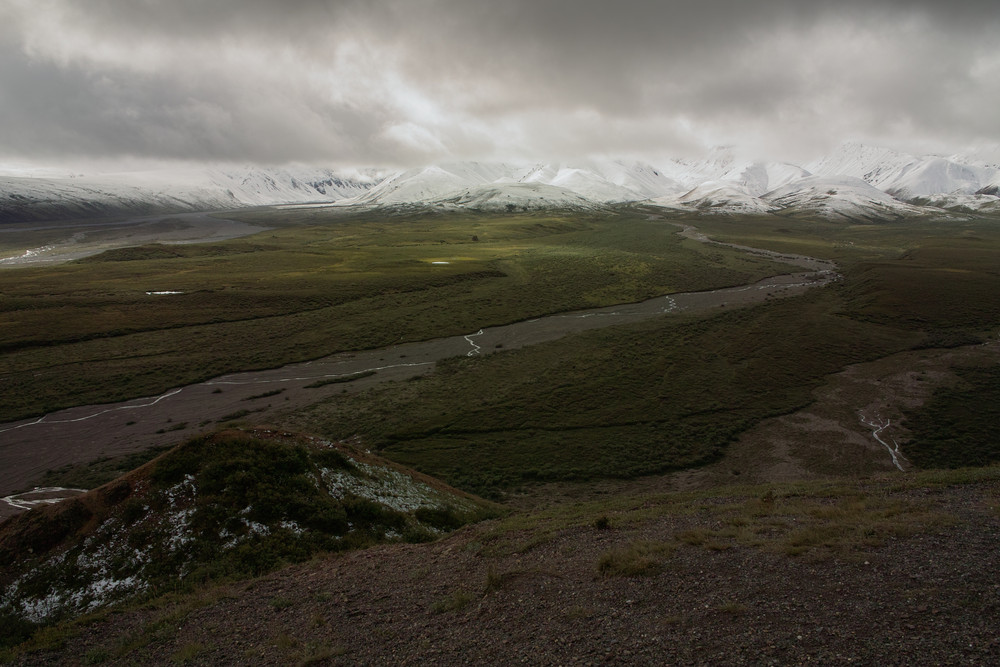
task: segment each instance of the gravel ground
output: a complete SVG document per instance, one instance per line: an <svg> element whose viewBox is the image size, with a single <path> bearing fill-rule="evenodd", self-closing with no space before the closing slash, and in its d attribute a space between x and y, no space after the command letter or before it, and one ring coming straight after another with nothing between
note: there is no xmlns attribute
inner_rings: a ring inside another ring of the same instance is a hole
<svg viewBox="0 0 1000 667"><path fill-rule="evenodd" d="M666 540L682 529L707 527L705 513L660 517L626 529L570 528L519 552L498 556L487 547L491 523L477 525L430 545L392 545L314 561L205 595L205 605L183 613L164 608L113 614L89 626L59 654L30 655L23 664L75 664L100 656L109 664L188 662L192 664L637 664L936 664L981 665L1000 662L1000 486L996 481L905 493L958 518L955 524L838 557L791 557L753 546L715 550L681 545L653 577L606 577L596 567L602 554L638 540ZM120 648L136 638L156 637L150 644L124 653ZM152 623L173 612L170 623Z"/></svg>

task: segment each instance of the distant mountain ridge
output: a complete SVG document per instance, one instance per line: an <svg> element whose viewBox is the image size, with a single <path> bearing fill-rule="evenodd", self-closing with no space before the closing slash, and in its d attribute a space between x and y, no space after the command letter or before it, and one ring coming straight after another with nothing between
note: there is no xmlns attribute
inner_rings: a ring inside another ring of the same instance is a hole
<svg viewBox="0 0 1000 667"><path fill-rule="evenodd" d="M384 177L379 170L343 172L328 169L243 167L239 168L131 172L93 176L38 176L0 175L0 222L21 222L230 209L255 206L341 200L364 192Z"/></svg>
<svg viewBox="0 0 1000 667"><path fill-rule="evenodd" d="M881 220L925 214L995 212L1000 208L1000 165L981 156L916 156L881 147L849 142L823 158L804 165L741 159L729 147L715 149L702 160L672 160L660 166L637 161L607 160L521 164L462 161L401 170L337 170L303 167L265 168L208 168L179 171L156 171L60 178L50 176L0 175L0 223L224 209L266 205L325 204L341 206L467 208L499 212L557 208L594 209L621 203L642 202L683 211L720 214L802 214L837 220Z"/></svg>

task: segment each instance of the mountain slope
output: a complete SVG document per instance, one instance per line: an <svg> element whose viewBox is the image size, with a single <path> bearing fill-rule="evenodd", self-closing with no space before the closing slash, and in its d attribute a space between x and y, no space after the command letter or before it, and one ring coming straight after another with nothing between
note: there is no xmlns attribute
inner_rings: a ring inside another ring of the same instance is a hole
<svg viewBox="0 0 1000 667"><path fill-rule="evenodd" d="M0 175L0 222L22 222L228 209L251 206L340 200L366 191L383 177L378 170L342 173L326 169L288 168L272 169L247 167L238 169L208 169L152 171L67 177Z"/></svg>
<svg viewBox="0 0 1000 667"><path fill-rule="evenodd" d="M941 210L927 205L938 196L1000 196L1000 165L981 156L916 156L885 148L848 142L824 158L805 165L744 159L727 147L717 148L700 160L671 160L658 167L639 161L595 159L551 163L452 162L395 171L373 169L345 171L304 167L203 169L143 172L72 178L38 174L0 176L0 223L227 209L249 206L313 203L371 207L444 206L496 211L542 209L554 207L588 209L603 205L647 201L661 206L710 214L802 212L834 219L877 220L915 214L924 206L926 213L941 214ZM994 209L987 200L967 200L944 207L950 210L987 213ZM826 192L815 192L816 178L828 180Z"/></svg>
<svg viewBox="0 0 1000 667"><path fill-rule="evenodd" d="M642 162L591 161L576 163L548 163L529 165L469 162L444 164L409 170L395 174L367 192L345 203L371 206L416 204L429 205L458 202L467 207L499 208L497 202L509 198L520 208L538 208L548 206L572 206L578 204L587 208L599 203L612 203L636 201L683 191L682 187L651 166ZM531 186L527 187L509 187L513 185Z"/></svg>
<svg viewBox="0 0 1000 667"><path fill-rule="evenodd" d="M813 176L789 184L765 194L762 199L781 209L780 213L821 217L826 219L856 222L865 222L897 219L909 216L919 216L934 211L903 203L859 178Z"/></svg>
<svg viewBox="0 0 1000 667"><path fill-rule="evenodd" d="M747 214L761 214L776 211L777 207L751 194L747 190L732 182L718 181L707 181L678 197L668 197L651 200L651 204L696 211L702 213L734 215Z"/></svg>
<svg viewBox="0 0 1000 667"><path fill-rule="evenodd" d="M885 148L849 143L840 147L832 154L806 167L816 175L832 177L847 176L861 179L878 189L888 193L901 200L907 201L919 197L944 194L973 194L1000 180L1000 169L995 165L969 157L915 156Z"/></svg>
<svg viewBox="0 0 1000 667"><path fill-rule="evenodd" d="M898 177L901 172L912 165L917 160L913 156L887 148L866 145L854 142L849 142L840 146L832 153L804 166L813 175L828 177L851 177L863 180L874 187L879 188Z"/></svg>
<svg viewBox="0 0 1000 667"><path fill-rule="evenodd" d="M440 203L465 208L472 208L477 210L505 212L558 208L593 209L600 207L596 202L569 189L538 183L495 183L466 189L450 197L440 200Z"/></svg>
<svg viewBox="0 0 1000 667"><path fill-rule="evenodd" d="M915 197L939 194L973 194L983 186L980 176L970 168L942 158L927 158L906 167L894 178L883 187L885 191L902 200L909 200Z"/></svg>

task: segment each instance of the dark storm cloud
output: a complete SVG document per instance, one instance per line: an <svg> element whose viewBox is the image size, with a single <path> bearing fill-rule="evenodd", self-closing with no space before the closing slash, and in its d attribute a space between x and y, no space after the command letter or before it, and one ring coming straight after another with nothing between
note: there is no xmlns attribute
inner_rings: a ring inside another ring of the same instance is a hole
<svg viewBox="0 0 1000 667"><path fill-rule="evenodd" d="M330 105L307 94L293 94L280 88L261 89L251 82L224 77L155 76L119 69L109 71L75 66L61 67L46 61L19 62L16 56L5 57L0 49L0 127L8 128L2 139L5 148L19 155L57 158L61 155L161 157L171 159L238 159L272 161L326 159L333 153L361 159L367 157L367 148L360 145L379 130L377 118Z"/></svg>
<svg viewBox="0 0 1000 667"><path fill-rule="evenodd" d="M1000 101L1000 15L993 2L854 1L820 4L781 0L677 2L558 0L459 1L183 0L136 2L123 0L0 0L0 154L31 157L118 156L264 161L409 162L456 157L570 156L592 153L668 154L722 142L785 154L819 152L844 138L932 146L996 139L992 111Z"/></svg>

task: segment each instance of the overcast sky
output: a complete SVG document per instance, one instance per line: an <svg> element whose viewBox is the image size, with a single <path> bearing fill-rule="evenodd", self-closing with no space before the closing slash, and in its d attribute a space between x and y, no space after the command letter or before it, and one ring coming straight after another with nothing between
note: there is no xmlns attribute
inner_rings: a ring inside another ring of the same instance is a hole
<svg viewBox="0 0 1000 667"><path fill-rule="evenodd" d="M63 164L84 161L128 162L164 160L395 166L459 159L562 159L595 155L652 159L699 155L715 145L732 145L757 156L801 161L818 156L846 140L866 141L914 152L954 152L1000 141L1000 4L995 0L882 0L814 2L803 0L702 0L693 2L601 0L0 0L0 161Z"/></svg>

